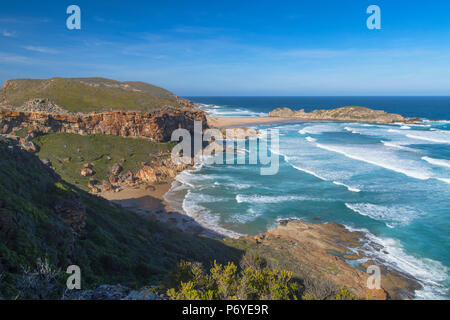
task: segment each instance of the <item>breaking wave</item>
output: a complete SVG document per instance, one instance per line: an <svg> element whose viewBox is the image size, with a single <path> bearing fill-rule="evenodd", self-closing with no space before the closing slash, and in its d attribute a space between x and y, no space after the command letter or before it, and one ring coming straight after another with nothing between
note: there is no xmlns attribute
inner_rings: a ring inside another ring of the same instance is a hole
<svg viewBox="0 0 450 320"><path fill-rule="evenodd" d="M421 159L429 163L434 165L443 167L450 168L450 160L441 159L437 159L425 156Z"/></svg>

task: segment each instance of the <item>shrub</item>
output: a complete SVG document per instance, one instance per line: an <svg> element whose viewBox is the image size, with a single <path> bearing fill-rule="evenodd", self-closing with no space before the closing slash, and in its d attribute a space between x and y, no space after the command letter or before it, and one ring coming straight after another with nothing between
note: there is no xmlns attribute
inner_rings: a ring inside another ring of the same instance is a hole
<svg viewBox="0 0 450 320"><path fill-rule="evenodd" d="M301 299L308 300L323 300L328 298L333 297L340 293L339 288L333 281L328 278L322 277L315 277L308 273L303 279L303 284L305 288L305 293Z"/></svg>
<svg viewBox="0 0 450 320"><path fill-rule="evenodd" d="M62 274L60 270L55 268L49 263L47 259L43 259L38 258L36 264L36 269L32 271L28 268L23 268L23 272L17 283L17 287L19 291L17 298L22 299L50 299L55 298L55 294L60 283L59 280Z"/></svg>
<svg viewBox="0 0 450 320"><path fill-rule="evenodd" d="M215 262L209 273L205 272L201 264L181 261L176 272L172 275L177 286L168 290L167 294L171 300L178 300L283 300L298 299L298 295L300 291L300 287L297 282L292 281L292 272L284 270L273 270L266 267L258 268L249 266L239 272L237 266L231 262L224 266Z"/></svg>
<svg viewBox="0 0 450 320"><path fill-rule="evenodd" d="M339 293L334 297L333 297L328 300L358 300L358 298L354 295L351 293L344 287L345 288L341 288Z"/></svg>

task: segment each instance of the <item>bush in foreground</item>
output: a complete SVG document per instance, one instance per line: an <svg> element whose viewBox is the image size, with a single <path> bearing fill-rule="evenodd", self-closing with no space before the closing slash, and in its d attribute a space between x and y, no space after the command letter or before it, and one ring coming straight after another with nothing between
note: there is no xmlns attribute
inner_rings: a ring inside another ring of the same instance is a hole
<svg viewBox="0 0 450 320"><path fill-rule="evenodd" d="M173 278L178 284L176 288L169 289L167 293L170 299L177 300L294 300L298 299L301 286L296 282L292 280L292 272L284 270L272 270L266 267L260 269L252 267L248 267L239 272L237 266L231 262L224 266L215 262L208 274L200 264L182 261L178 266L178 270L174 273Z"/></svg>

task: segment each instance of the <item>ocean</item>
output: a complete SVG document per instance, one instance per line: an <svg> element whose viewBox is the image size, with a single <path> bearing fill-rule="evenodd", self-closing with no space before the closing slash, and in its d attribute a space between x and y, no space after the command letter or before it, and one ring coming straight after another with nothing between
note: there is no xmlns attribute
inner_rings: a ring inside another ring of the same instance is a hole
<svg viewBox="0 0 450 320"><path fill-rule="evenodd" d="M280 134L279 153L279 171L275 176L261 176L259 165L202 165L193 170L181 173L166 197L177 208L192 216L210 229L231 236L242 234L258 234L276 226L279 219L298 218L313 222L324 223L332 221L343 224L350 230L362 230L383 249L369 253L381 258L390 266L413 276L420 281L424 288L416 292L416 298L450 298L450 97L187 97L192 101L206 105L215 104L215 108L203 108L215 116L263 116L276 107L303 108L307 111L319 108L332 108L347 105L359 105L424 119L422 124L374 124L335 122L298 122L267 124L252 127L258 130L278 129ZM248 142L246 156L254 152Z"/></svg>

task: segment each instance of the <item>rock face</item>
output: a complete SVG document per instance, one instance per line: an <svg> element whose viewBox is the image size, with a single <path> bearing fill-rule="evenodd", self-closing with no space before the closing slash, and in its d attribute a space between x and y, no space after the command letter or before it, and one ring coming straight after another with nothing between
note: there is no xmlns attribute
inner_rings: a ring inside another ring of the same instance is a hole
<svg viewBox="0 0 450 320"><path fill-rule="evenodd" d="M53 102L48 99L44 98L35 98L26 102L19 108L15 111L34 112L38 112L55 113L62 114L67 113L67 111L54 104Z"/></svg>
<svg viewBox="0 0 450 320"><path fill-rule="evenodd" d="M348 106L339 108L326 110L315 110L311 112L306 112L302 109L297 111L286 108L279 108L274 110L269 113L269 117L289 118L309 120L318 120L341 121L361 122L382 123L407 122L414 122L421 121L418 119L404 118L403 116L396 114L391 114L384 111L370 109L370 108L354 106Z"/></svg>
<svg viewBox="0 0 450 320"><path fill-rule="evenodd" d="M421 287L416 280L410 276L385 266L383 262L367 253L361 246L363 242L366 248L370 246L377 250L381 250L380 246L372 242L361 232L350 232L344 226L334 223L321 224L309 223L299 220L282 221L276 229L267 231L265 235L261 235L254 237L246 237L251 241L261 246L272 249L281 254L289 254L293 258L289 259L292 268L295 264L299 269L308 270L317 275L326 277L342 287L346 287L362 298L370 297L372 299L412 299L415 290ZM370 275L364 271L371 265L379 266L381 271L381 289L369 289L366 283ZM366 261L359 266L358 261Z"/></svg>
<svg viewBox="0 0 450 320"><path fill-rule="evenodd" d="M193 133L194 121L201 121L206 126L206 118L203 111L188 109L165 109L152 112L123 112L119 111L99 113L81 114L76 115L38 112L25 112L5 110L0 110L0 133L5 134L10 133L21 128L27 128L30 133L50 133L59 132L72 133L84 135L91 134L104 134L128 137L129 136L150 138L155 141L161 142L165 142L170 140L172 132L179 128L183 128Z"/></svg>
<svg viewBox="0 0 450 320"><path fill-rule="evenodd" d="M166 183L177 176L180 172L189 168L189 165L179 164L175 164L169 159L160 161L153 161L151 165L146 165L136 173L135 177L143 183L156 185Z"/></svg>
<svg viewBox="0 0 450 320"><path fill-rule="evenodd" d="M247 139L256 138L258 137L258 133L259 132L254 129L250 128L242 128L238 127L240 128L233 128L221 129L222 134L224 139Z"/></svg>

